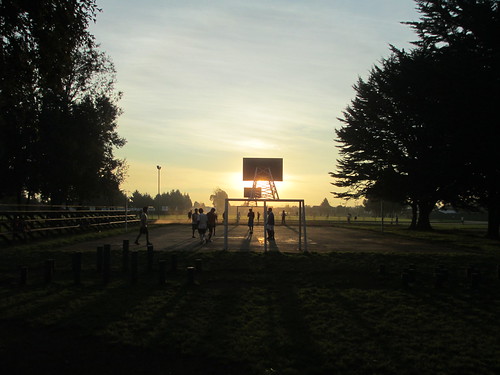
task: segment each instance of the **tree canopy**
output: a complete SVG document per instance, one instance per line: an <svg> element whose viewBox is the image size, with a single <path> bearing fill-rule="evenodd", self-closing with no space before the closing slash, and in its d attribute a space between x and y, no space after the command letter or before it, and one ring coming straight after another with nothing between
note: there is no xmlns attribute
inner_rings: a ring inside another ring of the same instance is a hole
<svg viewBox="0 0 500 375"><path fill-rule="evenodd" d="M0 188L0 197L15 197L19 203L24 196L28 198L38 195L54 204L70 202L79 203L117 191L126 173L126 161L115 158L113 153L115 149L124 146L125 140L116 133L116 121L121 111L117 104L121 94L114 90L115 76L114 66L106 54L98 50L98 46L88 30L89 24L95 20L98 9L94 0L4 0L0 5L0 177L3 182Z"/></svg>
<svg viewBox="0 0 500 375"><path fill-rule="evenodd" d="M493 135L498 125L498 114L493 109L498 101L499 83L498 56L498 45L491 40L499 28L498 1L416 1L422 15L421 20L410 24L421 38L410 52L391 47L391 55L372 69L367 80L359 79L355 87L356 95L339 120L345 125L336 131L341 155L336 172L331 172L335 186L348 189L335 195L339 197L370 196L410 204L414 210L413 228L430 229L429 213L438 201L468 206L482 202L492 215L490 235L498 237L498 223L494 222L494 213L498 212L499 182L498 164L491 161L498 159Z"/></svg>

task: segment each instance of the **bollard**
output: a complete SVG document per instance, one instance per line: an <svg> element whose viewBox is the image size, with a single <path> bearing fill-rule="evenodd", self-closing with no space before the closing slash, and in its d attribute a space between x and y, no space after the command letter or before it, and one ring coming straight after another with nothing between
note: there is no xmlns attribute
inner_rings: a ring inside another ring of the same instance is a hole
<svg viewBox="0 0 500 375"><path fill-rule="evenodd" d="M474 269L471 273L470 277L472 290L473 289L478 289L480 285L481 277L480 271L478 269Z"/></svg>
<svg viewBox="0 0 500 375"><path fill-rule="evenodd" d="M154 254L154 250L153 245L147 245L147 269L148 271L152 271L153 267Z"/></svg>
<svg viewBox="0 0 500 375"><path fill-rule="evenodd" d="M191 266L189 267L187 267L187 284L190 285L194 285L195 281L194 280L195 272L195 268Z"/></svg>
<svg viewBox="0 0 500 375"><path fill-rule="evenodd" d="M414 283L416 280L416 266L414 264L410 264L412 265L409 265L408 270L407 268L410 278L409 282L412 283Z"/></svg>
<svg viewBox="0 0 500 375"><path fill-rule="evenodd" d="M177 256L176 254L172 254L171 257L171 272L175 273L177 270Z"/></svg>
<svg viewBox="0 0 500 375"><path fill-rule="evenodd" d="M160 260L159 263L159 283L160 285L164 285L166 282L166 261L164 260Z"/></svg>
<svg viewBox="0 0 500 375"><path fill-rule="evenodd" d="M129 240L123 240L122 255L122 268L123 272L128 272L129 266Z"/></svg>
<svg viewBox="0 0 500 375"><path fill-rule="evenodd" d="M378 273L383 276L387 275L386 274L386 266L384 265L379 265Z"/></svg>
<svg viewBox="0 0 500 375"><path fill-rule="evenodd" d="M131 254L131 282L132 284L136 284L138 280L138 251L132 251Z"/></svg>
<svg viewBox="0 0 500 375"><path fill-rule="evenodd" d="M49 259L45 261L45 276L44 281L45 279L45 284L48 284L52 282L53 278L54 271L55 267L55 260L53 259Z"/></svg>
<svg viewBox="0 0 500 375"><path fill-rule="evenodd" d="M443 266L445 265L438 265L438 266L435 270L434 274L435 280L435 286L438 288L442 287L444 284L448 279L448 270Z"/></svg>
<svg viewBox="0 0 500 375"><path fill-rule="evenodd" d="M110 280L111 266L111 247L108 243L108 245L104 245L103 252L102 274L103 285L104 284L108 284Z"/></svg>
<svg viewBox="0 0 500 375"><path fill-rule="evenodd" d="M196 272L197 272L201 273L202 271L202 259L196 259L195 262L195 268Z"/></svg>
<svg viewBox="0 0 500 375"><path fill-rule="evenodd" d="M24 266L20 266L19 268L20 272L20 282L19 282L21 286L25 286L27 283L27 281L28 267Z"/></svg>
<svg viewBox="0 0 500 375"><path fill-rule="evenodd" d="M74 279L74 283L78 286L81 282L81 278L82 260L82 253L80 252L76 252L72 254L72 267Z"/></svg>
<svg viewBox="0 0 500 375"><path fill-rule="evenodd" d="M96 257L96 270L99 274L100 273L102 272L103 258L103 248L102 246L98 246L97 248Z"/></svg>
<svg viewBox="0 0 500 375"><path fill-rule="evenodd" d="M473 265L469 265L466 270L466 277L467 279L471 279L472 278L472 274L476 271L476 267Z"/></svg>
<svg viewBox="0 0 500 375"><path fill-rule="evenodd" d="M401 280L404 287L409 287L411 283L411 276L409 271L407 270L409 269L404 269L401 274Z"/></svg>

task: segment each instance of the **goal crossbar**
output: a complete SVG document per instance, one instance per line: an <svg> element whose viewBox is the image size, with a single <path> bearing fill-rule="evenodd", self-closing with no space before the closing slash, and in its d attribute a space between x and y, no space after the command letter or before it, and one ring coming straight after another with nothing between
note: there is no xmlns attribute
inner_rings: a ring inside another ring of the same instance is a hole
<svg viewBox="0 0 500 375"><path fill-rule="evenodd" d="M228 250L228 224L229 202L262 202L264 210L263 214L264 216L264 224L263 229L264 233L264 251L267 252L268 245L268 241L266 233L267 213L267 203L274 202L293 202L299 204L299 219L298 242L299 251L300 249L307 253L307 239L306 224L305 205L303 199L258 199L254 198L250 199L244 198L225 198L225 208L226 218L224 221L224 250Z"/></svg>

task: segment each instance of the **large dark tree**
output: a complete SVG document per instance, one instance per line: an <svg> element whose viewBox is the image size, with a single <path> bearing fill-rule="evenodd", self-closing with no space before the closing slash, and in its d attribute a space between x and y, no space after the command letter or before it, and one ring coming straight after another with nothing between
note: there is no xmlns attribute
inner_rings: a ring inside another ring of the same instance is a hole
<svg viewBox="0 0 500 375"><path fill-rule="evenodd" d="M498 213L498 165L494 162L498 157L494 143L498 117L494 109L498 100L498 44L492 43L492 39L498 38L498 1L436 1L416 1L423 15L421 21L413 24L422 39L410 54L393 48L391 57L383 61L381 67L374 67L367 82L360 80L355 88L357 95L340 120L347 124L337 132L341 146L341 158L337 173L331 174L338 179L334 185L350 188L347 192L339 195L368 195L398 201L407 200L414 210L414 226L423 229L430 228L428 215L438 200L466 206L481 200L487 204L492 218ZM498 224L491 220L489 234L498 234Z"/></svg>
<svg viewBox="0 0 500 375"><path fill-rule="evenodd" d="M89 24L95 20L97 9L95 0L5 0L0 5L0 41L1 45L0 66L0 140L0 177L3 183L0 189L0 195L16 196L18 200L27 195L40 194L53 203L73 202L80 203L102 194L107 190L117 190L124 175L125 162L113 157L113 150L124 145L125 141L116 134L116 120L120 113L117 103L120 95L114 91L114 67L104 53L98 51L94 38L88 31Z"/></svg>
<svg viewBox="0 0 500 375"><path fill-rule="evenodd" d="M500 17L500 2L496 0L440 0L424 1L418 0L417 5L423 16L419 21L409 23L417 32L420 38L419 45L434 49L442 54L446 54L454 63L454 72L458 82L455 93L455 106L452 112L454 122L462 129L474 129L457 134L457 138L463 137L457 144L461 144L468 157L466 163L474 171L469 174L470 189L464 197L478 199L479 203L487 207L489 215L488 237L498 238L500 225L500 167L497 162L499 155L497 143L500 120L498 105L500 98Z"/></svg>
<svg viewBox="0 0 500 375"><path fill-rule="evenodd" d="M373 68L367 81L360 79L355 87L357 95L340 120L346 125L337 131L342 158L339 162L337 172L330 174L337 179L334 185L350 189L337 195L341 197L368 195L394 202L406 202L414 208L414 218L412 227L420 229L430 229L429 215L436 203L452 193L456 186L453 182L461 176L455 174L451 166L458 162L446 136L453 130L451 124L441 118L441 103L438 97L443 85L442 76L446 64L431 51L421 48L408 53L393 48L391 57L382 61L381 65Z"/></svg>

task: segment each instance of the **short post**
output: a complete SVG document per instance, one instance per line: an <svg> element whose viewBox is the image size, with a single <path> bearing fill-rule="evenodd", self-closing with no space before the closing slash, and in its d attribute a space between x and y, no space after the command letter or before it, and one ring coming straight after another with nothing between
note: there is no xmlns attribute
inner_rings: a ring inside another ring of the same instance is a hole
<svg viewBox="0 0 500 375"><path fill-rule="evenodd" d="M470 280L471 278L471 287L474 289L478 289L480 285L481 278L481 274L479 270L480 269L474 269L471 273Z"/></svg>
<svg viewBox="0 0 500 375"><path fill-rule="evenodd" d="M131 254L131 282L132 284L136 284L138 280L138 251L132 251Z"/></svg>
<svg viewBox="0 0 500 375"><path fill-rule="evenodd" d="M122 266L123 272L128 272L129 266L129 240L123 240L122 253Z"/></svg>
<svg viewBox="0 0 500 375"><path fill-rule="evenodd" d="M160 260L159 263L159 283L160 285L164 285L166 282L166 260Z"/></svg>
<svg viewBox="0 0 500 375"><path fill-rule="evenodd" d="M153 267L154 254L154 250L153 245L147 245L147 269L148 271L152 271Z"/></svg>
<svg viewBox="0 0 500 375"><path fill-rule="evenodd" d="M195 268L191 266L189 267L187 267L187 284L190 285L194 285L195 281L194 282L195 276Z"/></svg>
<svg viewBox="0 0 500 375"><path fill-rule="evenodd" d="M195 268L196 272L197 272L201 273L202 271L202 259L196 259L195 262Z"/></svg>
<svg viewBox="0 0 500 375"><path fill-rule="evenodd" d="M20 266L19 268L20 272L20 282L19 282L21 286L25 286L27 283L28 267L24 266Z"/></svg>
<svg viewBox="0 0 500 375"><path fill-rule="evenodd" d="M82 252L76 252L72 254L72 267L74 279L74 283L78 286L81 282L81 278L82 260Z"/></svg>
<svg viewBox="0 0 500 375"><path fill-rule="evenodd" d="M111 247L109 244L105 245L104 244L103 253L103 271L102 275L104 284L108 284L110 280L111 264Z"/></svg>
<svg viewBox="0 0 500 375"><path fill-rule="evenodd" d="M409 271L407 270L409 269L404 269L401 274L401 280L404 287L409 287L411 283L411 276Z"/></svg>
<svg viewBox="0 0 500 375"><path fill-rule="evenodd" d="M55 260L53 259L47 259L45 262L45 284L47 284L51 283L53 279L53 275L55 267Z"/></svg>
<svg viewBox="0 0 500 375"><path fill-rule="evenodd" d="M447 280L448 278L448 270L443 266L445 265L438 265L434 273L435 279L435 286L438 288L442 287Z"/></svg>
<svg viewBox="0 0 500 375"><path fill-rule="evenodd" d="M175 273L177 270L177 254L172 254L171 257L171 272Z"/></svg>
<svg viewBox="0 0 500 375"><path fill-rule="evenodd" d="M102 272L103 258L103 248L102 246L98 246L97 248L96 255L96 270L99 274L100 273Z"/></svg>
<svg viewBox="0 0 500 375"><path fill-rule="evenodd" d="M410 283L414 283L416 280L416 266L414 264L410 264L412 265L409 265L408 270L410 277Z"/></svg>
<svg viewBox="0 0 500 375"><path fill-rule="evenodd" d="M385 276L386 274L386 266L382 264L383 265L379 265L379 267L378 271L381 276Z"/></svg>

